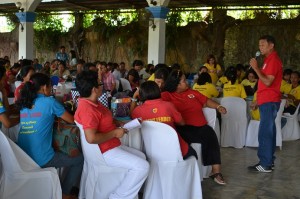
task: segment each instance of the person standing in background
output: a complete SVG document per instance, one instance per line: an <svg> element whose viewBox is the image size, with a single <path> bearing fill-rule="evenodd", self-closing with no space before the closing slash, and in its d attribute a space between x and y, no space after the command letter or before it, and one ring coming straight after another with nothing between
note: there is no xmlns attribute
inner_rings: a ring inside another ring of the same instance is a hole
<svg viewBox="0 0 300 199"><path fill-rule="evenodd" d="M208 55L207 59L207 63L204 64L203 66L204 66L208 69L208 73L210 74L212 81L212 82L215 86L218 80L218 77L221 76L222 70L220 65L218 64L217 63L214 55L210 54L211 55Z"/></svg>
<svg viewBox="0 0 300 199"><path fill-rule="evenodd" d="M61 46L60 49L60 51L56 53L56 57L54 57L58 60L60 60L60 61L65 63L66 64L64 65L69 64L69 57L67 53L65 51L65 46Z"/></svg>
<svg viewBox="0 0 300 199"><path fill-rule="evenodd" d="M282 77L282 63L275 49L275 40L272 36L268 35L263 35L259 40L259 49L261 53L265 57L263 65L261 69L258 66L257 60L253 57L250 61L250 65L257 74L259 79L258 82L257 99L257 103L259 108L260 116L260 124L259 128L258 139L259 145L257 154L259 159L259 163L253 166L248 167L249 170L258 172L269 173L273 171L274 165L275 156L274 155L276 147L276 130L275 119L280 105L281 97L280 88Z"/></svg>
<svg viewBox="0 0 300 199"><path fill-rule="evenodd" d="M128 71L125 66L125 63L123 62L120 63L120 68L121 78L125 78L127 76L128 72Z"/></svg>

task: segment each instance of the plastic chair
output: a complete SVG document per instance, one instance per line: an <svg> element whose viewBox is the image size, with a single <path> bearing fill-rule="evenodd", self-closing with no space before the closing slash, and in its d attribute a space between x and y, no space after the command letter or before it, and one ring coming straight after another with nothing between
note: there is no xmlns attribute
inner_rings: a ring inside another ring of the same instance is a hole
<svg viewBox="0 0 300 199"><path fill-rule="evenodd" d="M123 91L130 90L128 91L132 91L132 89L129 81L128 80L124 78L120 78L120 84L122 84Z"/></svg>
<svg viewBox="0 0 300 199"><path fill-rule="evenodd" d="M282 116L282 118L286 118L287 119L287 123L286 124L282 129L282 137L283 141L287 141L296 140L300 139L300 129L299 125L298 116L300 104L300 102L296 109L295 113L292 115L288 113L284 113Z"/></svg>
<svg viewBox="0 0 300 199"><path fill-rule="evenodd" d="M59 81L60 78L57 76L51 76L51 82L52 86L57 85L58 85Z"/></svg>
<svg viewBox="0 0 300 199"><path fill-rule="evenodd" d="M20 148L12 141L8 138L0 131L0 155L2 163L3 171L0 181L0 198L7 199L21 199L25 198L36 199L58 199L62 197L62 193L59 178L57 172L55 168L46 168L42 169Z"/></svg>
<svg viewBox="0 0 300 199"><path fill-rule="evenodd" d="M151 121L144 121L142 124L142 135L147 157L150 162L150 171L145 186L143 197L145 199L181 199L185 198L194 199L202 199L202 191L199 171L195 157L191 157L185 160L183 160L176 131L171 127L163 123Z"/></svg>
<svg viewBox="0 0 300 199"><path fill-rule="evenodd" d="M116 189L128 171L127 169L121 168L111 167L107 165L97 144L91 144L87 142L85 136L84 131L82 125L75 121L76 125L80 128L80 134L82 149L84 157L84 165L80 185L79 199L107 199L112 192Z"/></svg>
<svg viewBox="0 0 300 199"><path fill-rule="evenodd" d="M243 148L245 145L246 138L247 124L247 107L246 102L244 99L237 97L225 97L221 99L221 105L227 108L227 112L226 114L222 114L221 131L221 145L222 147L226 147Z"/></svg>
<svg viewBox="0 0 300 199"><path fill-rule="evenodd" d="M246 141L246 145L244 146L254 147L258 147L259 143L258 142L258 133L260 121L254 120L250 120L247 130ZM280 107L277 113L276 120L275 118L276 130L276 146L278 146L281 150L282 146L282 140L281 123L281 119L282 113L284 109L285 103L286 105L286 100L284 99L282 99L280 105Z"/></svg>

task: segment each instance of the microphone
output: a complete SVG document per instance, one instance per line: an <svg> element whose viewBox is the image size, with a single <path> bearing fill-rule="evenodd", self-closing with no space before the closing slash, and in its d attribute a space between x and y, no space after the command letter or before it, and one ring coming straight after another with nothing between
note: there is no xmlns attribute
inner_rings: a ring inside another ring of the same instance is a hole
<svg viewBox="0 0 300 199"><path fill-rule="evenodd" d="M255 55L255 59L257 60L261 54L260 51L257 51Z"/></svg>
<svg viewBox="0 0 300 199"><path fill-rule="evenodd" d="M257 51L255 54L255 59L257 60L261 54L260 51ZM249 71L251 69L251 65L248 69Z"/></svg>

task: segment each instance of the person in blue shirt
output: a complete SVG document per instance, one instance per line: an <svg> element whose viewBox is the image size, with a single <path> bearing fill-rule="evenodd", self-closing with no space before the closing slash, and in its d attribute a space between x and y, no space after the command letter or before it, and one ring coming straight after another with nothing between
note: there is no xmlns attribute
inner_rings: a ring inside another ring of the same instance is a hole
<svg viewBox="0 0 300 199"><path fill-rule="evenodd" d="M72 115L68 113L60 103L51 96L51 83L50 79L47 75L40 73L36 73L31 76L30 81L26 82L21 91L21 97L16 101L17 106L21 109L20 114L20 130L18 138L18 145L41 167L70 167L62 184L63 198L68 198L71 192L72 187L76 185L81 175L83 164L83 158L82 154L75 157L70 157L65 154L59 152L55 152L52 146L53 134L53 125L55 116L59 117L69 123L74 123L74 119Z"/></svg>
<svg viewBox="0 0 300 199"><path fill-rule="evenodd" d="M55 57L56 59L61 61L65 63L65 65L68 65L69 63L69 56L65 51L65 46L61 46L60 49L60 51L56 53L56 57Z"/></svg>

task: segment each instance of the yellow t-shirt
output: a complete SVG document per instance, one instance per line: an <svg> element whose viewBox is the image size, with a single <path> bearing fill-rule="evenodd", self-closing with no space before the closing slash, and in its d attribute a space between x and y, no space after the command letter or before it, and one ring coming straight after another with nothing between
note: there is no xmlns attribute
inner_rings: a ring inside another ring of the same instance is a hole
<svg viewBox="0 0 300 199"><path fill-rule="evenodd" d="M256 83L257 82L251 82L247 79L245 79L240 83L244 86L251 86L251 88L255 88L254 87Z"/></svg>
<svg viewBox="0 0 300 199"><path fill-rule="evenodd" d="M154 81L155 77L155 76L154 72L148 79L147 81Z"/></svg>
<svg viewBox="0 0 300 199"><path fill-rule="evenodd" d="M291 88L290 93L289 94L293 96L298 100L300 100L300 85L295 88ZM289 104L292 105L296 107L296 106L293 102L291 103Z"/></svg>
<svg viewBox="0 0 300 199"><path fill-rule="evenodd" d="M260 118L259 108L256 109L252 110L250 110L251 119L252 118L254 120L258 120L259 122ZM257 97L257 93L256 92L254 93L253 102L255 102Z"/></svg>
<svg viewBox="0 0 300 199"><path fill-rule="evenodd" d="M285 90L290 88L288 87L286 88L287 85L292 85L287 82L288 81L283 80L281 81L280 92L284 94L288 94L289 92L290 91L287 92L287 90ZM284 93L286 92L288 93Z"/></svg>
<svg viewBox="0 0 300 199"><path fill-rule="evenodd" d="M216 86L221 87L226 83L228 83L228 80L226 76L223 76L219 78L216 84Z"/></svg>
<svg viewBox="0 0 300 199"><path fill-rule="evenodd" d="M219 94L218 90L216 88L213 84L209 83L207 83L204 85L200 85L196 83L195 83L193 87L193 90L196 90L202 94L209 98L217 97Z"/></svg>
<svg viewBox="0 0 300 199"><path fill-rule="evenodd" d="M229 83L224 84L223 91L223 97L239 97L245 99L247 96L243 85L239 84L236 84L238 83L232 85L231 82L227 82Z"/></svg>
<svg viewBox="0 0 300 199"><path fill-rule="evenodd" d="M210 75L212 80L212 84L216 85L217 81L218 81L218 77L217 73L222 70L221 69L221 68L219 64L216 65L216 69L214 65L211 65L207 63L205 63L204 66L207 67L208 71L208 72Z"/></svg>

